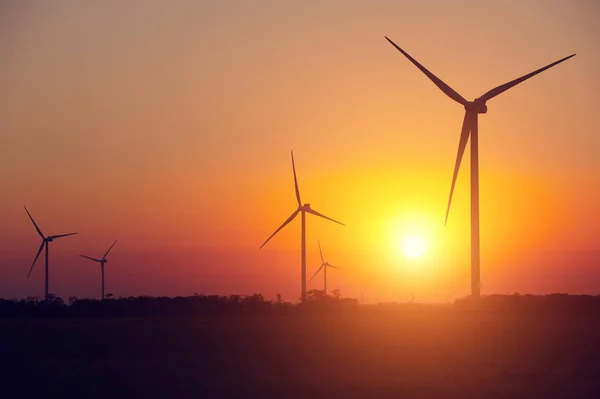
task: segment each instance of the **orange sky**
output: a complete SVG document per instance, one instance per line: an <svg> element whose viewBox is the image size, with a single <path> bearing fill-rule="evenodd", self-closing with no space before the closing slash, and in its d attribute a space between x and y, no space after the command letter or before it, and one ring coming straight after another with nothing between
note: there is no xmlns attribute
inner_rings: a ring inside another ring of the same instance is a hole
<svg viewBox="0 0 600 399"><path fill-rule="evenodd" d="M315 2L233 1L176 2L14 3L0 5L0 135L0 298L43 294L43 258L28 281L24 279L40 242L22 207L26 204L45 234L81 233L51 244L51 290L62 296L98 296L99 267L78 257L79 252L98 257L118 238L107 268L107 291L119 295L188 295L194 292L226 294L260 292L270 299L280 291L286 300L297 300L300 286L300 221L296 220L258 252L258 248L295 208L289 150L294 149L302 199L316 210L348 224L346 228L307 216L308 271L311 276L319 263L316 241L320 238L327 260L345 270L329 273L329 287L368 301L406 300L412 293L426 301L446 301L469 293L469 210L468 161L461 168L448 225L442 225L464 109L449 99L383 38L387 35L466 98L473 99L493 87L575 52L577 56L488 102L488 114L480 116L482 293L529 292L600 293L600 157L595 93L600 92L600 6L594 1L365 1L328 1ZM397 252L404 235L420 235L428 246L424 257L413 261ZM321 279L309 283L309 288L321 288Z"/></svg>

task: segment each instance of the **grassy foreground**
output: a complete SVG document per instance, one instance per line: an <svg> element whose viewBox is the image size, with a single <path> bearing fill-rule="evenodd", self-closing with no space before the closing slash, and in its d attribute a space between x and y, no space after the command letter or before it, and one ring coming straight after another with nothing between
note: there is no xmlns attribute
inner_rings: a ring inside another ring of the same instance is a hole
<svg viewBox="0 0 600 399"><path fill-rule="evenodd" d="M0 318L0 391L2 397L153 398L198 397L317 398L569 398L600 397L600 314L563 312L559 314L503 311L453 311L447 308L400 310L393 308L362 306L351 312L244 313L190 317L88 318Z"/></svg>

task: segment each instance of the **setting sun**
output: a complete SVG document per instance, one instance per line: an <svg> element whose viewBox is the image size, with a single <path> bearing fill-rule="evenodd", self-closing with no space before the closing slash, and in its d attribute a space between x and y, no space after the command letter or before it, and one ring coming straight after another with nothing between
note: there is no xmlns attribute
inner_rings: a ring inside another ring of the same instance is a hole
<svg viewBox="0 0 600 399"><path fill-rule="evenodd" d="M410 258L416 258L422 256L425 250L425 245L422 239L418 237L408 237L403 241L402 246L402 250L405 255Z"/></svg>

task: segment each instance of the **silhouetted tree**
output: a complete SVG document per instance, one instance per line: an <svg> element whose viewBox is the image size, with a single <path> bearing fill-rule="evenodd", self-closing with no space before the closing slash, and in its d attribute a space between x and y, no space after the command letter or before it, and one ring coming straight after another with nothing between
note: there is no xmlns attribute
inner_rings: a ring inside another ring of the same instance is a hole
<svg viewBox="0 0 600 399"><path fill-rule="evenodd" d="M52 293L49 293L48 296L43 302L45 302L50 305L57 306L64 305L64 301L59 297Z"/></svg>
<svg viewBox="0 0 600 399"><path fill-rule="evenodd" d="M326 296L323 290L316 290L315 289L307 291L306 296L306 300L309 301L320 301L325 300Z"/></svg>
<svg viewBox="0 0 600 399"><path fill-rule="evenodd" d="M338 300L341 299L341 290L339 289L336 289L332 290L332 295L334 298Z"/></svg>
<svg viewBox="0 0 600 399"><path fill-rule="evenodd" d="M136 297L124 297L102 301L94 299L80 299L69 297L69 305L65 305L61 298L50 294L48 299L40 301L33 296L20 300L0 300L0 317L167 317L174 317L242 313L256 314L274 312L294 312L298 310L305 312L327 312L350 311L358 308L358 300L350 298L342 298L339 289L333 292L334 296L325 296L322 290L312 290L307 292L307 300L300 304L293 304L283 301L280 295L273 301L266 301L262 295L258 294L246 296L234 295L229 296L205 295L172 298L144 296ZM497 295L483 296L475 303L471 297L457 299L453 304L444 306L435 305L390 303L377 305L370 309L408 311L440 311L446 309L456 311L514 312L564 314L587 312L592 313L600 313L600 296L556 294L545 295Z"/></svg>

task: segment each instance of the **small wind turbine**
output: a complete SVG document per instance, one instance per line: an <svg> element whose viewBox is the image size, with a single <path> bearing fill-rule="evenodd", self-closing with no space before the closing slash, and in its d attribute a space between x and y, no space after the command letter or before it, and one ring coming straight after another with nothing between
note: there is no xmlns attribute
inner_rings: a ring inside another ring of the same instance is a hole
<svg viewBox="0 0 600 399"><path fill-rule="evenodd" d="M316 276L323 268L324 278L324 294L327 295L327 268L330 267L336 269L341 270L340 268L332 265L327 262L325 262L323 256L320 244L318 240L319 249L322 262L321 266L319 268L311 278L309 282L316 277Z"/></svg>
<svg viewBox="0 0 600 399"><path fill-rule="evenodd" d="M293 152L292 150L291 154L294 178L296 196L298 207L282 225L261 245L260 249L274 236L284 227L289 223L301 212L301 292L301 300L304 301L306 297L306 248L305 225L305 214L309 213L345 226L346 225L326 216L312 209L309 203L302 205L297 180L294 161Z"/></svg>
<svg viewBox="0 0 600 399"><path fill-rule="evenodd" d="M80 256L96 262L99 262L101 267L102 288L101 295L101 299L103 300L105 295L104 294L105 291L104 266L108 261L106 257L112 248L116 243L116 239L115 241L109 248L101 259L98 259L94 258L84 255L80 255Z"/></svg>
<svg viewBox="0 0 600 399"><path fill-rule="evenodd" d="M471 165L471 285L472 297L479 298L481 289L480 282L479 201L478 141L478 115L487 113L487 101L522 82L574 56L573 54L495 88L487 92L473 101L468 101L417 61L386 36L385 38L418 68L440 89L449 97L463 106L466 110L463 123L447 209L445 223L447 222L452 197L461 161L470 135L471 139L470 161Z"/></svg>
<svg viewBox="0 0 600 399"><path fill-rule="evenodd" d="M35 222L33 218L29 212L26 207L24 207L27 213L38 233L42 239L42 242L30 269L27 276L28 279L40 254L45 246L45 299L48 299L49 291L49 259L48 255L49 251L49 243L58 238L69 236L77 234L78 233L73 233L57 235L45 237Z"/></svg>

